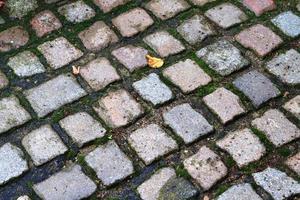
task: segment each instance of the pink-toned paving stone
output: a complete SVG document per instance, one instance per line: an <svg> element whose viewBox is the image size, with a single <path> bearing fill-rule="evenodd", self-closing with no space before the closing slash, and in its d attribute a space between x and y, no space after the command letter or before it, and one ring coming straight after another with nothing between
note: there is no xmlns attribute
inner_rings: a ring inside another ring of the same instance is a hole
<svg viewBox="0 0 300 200"><path fill-rule="evenodd" d="M276 7L276 5L274 1L272 0L243 0L243 4L252 11L257 15L255 16L259 16L268 11L274 10Z"/></svg>
<svg viewBox="0 0 300 200"><path fill-rule="evenodd" d="M0 89L2 89L8 85L9 83L9 82L6 76L5 77L5 73L4 75L0 70Z"/></svg>
<svg viewBox="0 0 300 200"><path fill-rule="evenodd" d="M287 159L287 161L285 163L288 167L294 171L299 175L300 175L300 152L298 152L298 153L291 157Z"/></svg>
<svg viewBox="0 0 300 200"><path fill-rule="evenodd" d="M117 7L125 4L130 1L132 0L93 0L94 3L105 13L109 12L113 9Z"/></svg>
<svg viewBox="0 0 300 200"><path fill-rule="evenodd" d="M1 32L0 33L0 52L7 52L11 50L20 48L22 46L26 45L29 40L29 36L28 32L22 27L20 26L16 26L7 29Z"/></svg>

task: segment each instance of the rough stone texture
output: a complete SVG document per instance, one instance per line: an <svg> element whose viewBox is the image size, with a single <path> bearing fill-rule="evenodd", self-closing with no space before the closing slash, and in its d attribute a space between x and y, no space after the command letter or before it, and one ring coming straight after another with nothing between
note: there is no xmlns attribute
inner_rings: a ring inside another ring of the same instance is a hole
<svg viewBox="0 0 300 200"><path fill-rule="evenodd" d="M206 105L215 113L216 113L221 120L223 124L224 124L232 120L237 116L242 114L246 112L245 111L241 102L238 96L234 94L230 91L222 87L218 89L212 93L204 97L203 99Z"/></svg>
<svg viewBox="0 0 300 200"><path fill-rule="evenodd" d="M0 177L0 185L1 185L5 183L13 178L17 177L24 173L24 172L28 170L28 167L27 162L24 158L24 155L22 151L17 147L9 143L7 143L0 147L0 172L1 170Z"/></svg>
<svg viewBox="0 0 300 200"><path fill-rule="evenodd" d="M31 198L29 196L25 195L18 197L17 200L31 200Z"/></svg>
<svg viewBox="0 0 300 200"><path fill-rule="evenodd" d="M256 16L259 16L268 11L274 10L276 7L276 5L274 1L272 0L243 0L243 2L244 6L248 7L250 10L256 14Z"/></svg>
<svg viewBox="0 0 300 200"><path fill-rule="evenodd" d="M300 82L300 70L299 66L300 58L300 53L293 49L292 49L274 58L266 64L266 69L267 67L268 71L277 76L285 83L290 84L299 84Z"/></svg>
<svg viewBox="0 0 300 200"><path fill-rule="evenodd" d="M225 192L220 195L217 199L218 200L263 200L254 190L249 183L245 183L243 184L235 185L231 187Z"/></svg>
<svg viewBox="0 0 300 200"><path fill-rule="evenodd" d="M8 87L9 81L6 76L7 75L3 74L0 70L0 89L2 89L6 87L7 85Z"/></svg>
<svg viewBox="0 0 300 200"><path fill-rule="evenodd" d="M122 89L120 90L108 93L108 95L100 99L93 108L104 121L110 126L114 128L124 126L135 120L138 117L144 112L142 107L132 96L128 94L128 92Z"/></svg>
<svg viewBox="0 0 300 200"><path fill-rule="evenodd" d="M269 100L276 97L280 95L280 91L277 88L269 79L259 72L255 70L253 70L237 78L233 81L234 86L244 93L251 101L254 106L258 107Z"/></svg>
<svg viewBox="0 0 300 200"><path fill-rule="evenodd" d="M268 192L275 200L282 200L286 199L291 196L300 193L300 184L295 180L290 177L285 173L273 168L268 168L264 170L264 171L252 174L257 185L261 186L264 190Z"/></svg>
<svg viewBox="0 0 300 200"><path fill-rule="evenodd" d="M34 191L39 195L39 197L45 200L61 199L68 200L80 199L89 197L95 191L97 187L95 183L87 176L81 171L81 167L79 165L75 165L70 167L66 168L59 172L53 175L49 178L33 186Z"/></svg>
<svg viewBox="0 0 300 200"><path fill-rule="evenodd" d="M35 31L38 37L41 37L50 33L56 30L61 28L62 26L61 22L59 20L51 11L47 10L45 11L43 11L38 14L32 19L30 23L32 27Z"/></svg>
<svg viewBox="0 0 300 200"><path fill-rule="evenodd" d="M234 5L230 3L224 3L222 4L217 6L205 12L205 15L219 26L225 29L241 23L247 20L248 18L246 14L237 7Z"/></svg>
<svg viewBox="0 0 300 200"><path fill-rule="evenodd" d="M158 158L169 153L174 150L178 148L177 143L169 136L165 133L163 129L161 129L158 125L154 124L151 124L146 127L137 130L130 134L128 140L130 144L135 151L139 156L147 165L151 163Z"/></svg>
<svg viewBox="0 0 300 200"><path fill-rule="evenodd" d="M252 133L250 129L246 128L246 129L239 130L228 134L222 139L218 141L217 140L217 145L221 148L225 150L231 155L238 165L240 167L247 165L252 162L257 161L266 153L266 150L264 146L260 141L258 137Z"/></svg>
<svg viewBox="0 0 300 200"><path fill-rule="evenodd" d="M23 124L31 119L31 117L29 113L20 105L19 101L16 97L12 95L12 96L4 98L0 100L0 133L2 133L12 128Z"/></svg>
<svg viewBox="0 0 300 200"><path fill-rule="evenodd" d="M291 37L296 37L300 35L300 17L289 11L285 12L280 14L276 17L271 20L273 24L279 28L282 32Z"/></svg>
<svg viewBox="0 0 300 200"><path fill-rule="evenodd" d="M166 124L172 128L175 133L183 139L185 143L191 143L198 139L200 137L206 135L214 130L214 129L201 114L197 112L188 104L183 104L175 107L164 113L163 112L163 117L165 124Z"/></svg>
<svg viewBox="0 0 300 200"><path fill-rule="evenodd" d="M94 140L102 137L105 135L106 131L102 126L102 125L86 112L81 112L74 114L67 117L63 119L59 122L60 125L79 147L81 147L85 144Z"/></svg>
<svg viewBox="0 0 300 200"><path fill-rule="evenodd" d="M199 50L196 54L199 58L203 59L209 66L211 68L223 76L225 76L230 74L245 67L249 64L249 61L243 57L240 50L226 40L221 40L211 45L209 45Z"/></svg>
<svg viewBox="0 0 300 200"><path fill-rule="evenodd" d="M257 24L240 32L240 33L235 36L235 39L242 45L246 48L252 49L252 50L256 52L259 56L264 57L276 48L283 42L281 38L277 35L270 29L267 27L260 24Z"/></svg>
<svg viewBox="0 0 300 200"><path fill-rule="evenodd" d="M95 12L91 7L86 4L81 0L75 2L68 4L67 4L58 8L58 12L62 15L69 21L73 23L79 23L90 19L94 17L95 16Z"/></svg>
<svg viewBox="0 0 300 200"><path fill-rule="evenodd" d="M101 10L105 13L109 12L113 9L117 7L125 4L131 0L93 0L93 1L96 5L100 7Z"/></svg>
<svg viewBox="0 0 300 200"><path fill-rule="evenodd" d="M129 159L120 149L116 143L112 141L104 145L100 146L86 156L85 159L88 165L96 172L98 177L102 182L106 186L110 185L127 177L133 173L134 171L132 163Z"/></svg>
<svg viewBox="0 0 300 200"><path fill-rule="evenodd" d="M20 26L14 26L16 27L12 27L1 32L0 33L0 52L7 52L14 49L17 49L25 45L26 45L29 40L29 34Z"/></svg>
<svg viewBox="0 0 300 200"><path fill-rule="evenodd" d="M186 41L193 45L198 43L210 36L215 35L215 31L214 29L204 17L200 15L194 15L193 17L189 19L184 21L177 29L177 30Z"/></svg>
<svg viewBox="0 0 300 200"><path fill-rule="evenodd" d="M214 0L191 0L191 2L195 5L202 6L208 3L216 1Z"/></svg>
<svg viewBox="0 0 300 200"><path fill-rule="evenodd" d="M6 64L13 69L15 74L22 77L26 77L31 76L36 74L45 72L45 69L43 65L40 61L38 57L33 53L29 51L25 51L21 53L20 53L15 56L10 58L8 63Z"/></svg>
<svg viewBox="0 0 300 200"><path fill-rule="evenodd" d="M283 108L286 110L290 112L294 115L299 119L300 119L300 95L298 95L286 103L284 104Z"/></svg>
<svg viewBox="0 0 300 200"><path fill-rule="evenodd" d="M147 62L146 55L148 54L148 50L144 49L145 48L129 45L128 45L112 51L112 55L117 58L118 61L122 64L131 72L132 72L137 69L147 66Z"/></svg>
<svg viewBox="0 0 300 200"><path fill-rule="evenodd" d="M215 183L227 175L227 168L221 160L219 156L205 146L204 146L200 148L198 152L185 160L183 164L185 168L192 177L192 178L196 180L199 185L205 190L207 190L212 187Z"/></svg>
<svg viewBox="0 0 300 200"><path fill-rule="evenodd" d="M59 37L51 41L46 42L38 46L38 49L43 55L46 59L48 63L53 69L57 69L69 64L73 61L74 61L80 58L83 54L80 50L73 46L68 40L63 37Z"/></svg>
<svg viewBox="0 0 300 200"><path fill-rule="evenodd" d="M8 11L11 18L16 18L20 19L27 15L30 12L36 9L38 6L37 0L8 0L5 2L5 6Z"/></svg>
<svg viewBox="0 0 300 200"><path fill-rule="evenodd" d="M184 0L151 0L150 2L146 4L146 9L150 10L155 16L163 20L165 20L173 17L179 13L183 11L188 9L191 6Z"/></svg>
<svg viewBox="0 0 300 200"><path fill-rule="evenodd" d="M91 26L83 31L79 33L78 37L80 38L85 47L89 50L94 51L98 51L109 46L109 45L114 43L118 41L118 38L116 34L111 30L109 26L107 26L104 22L100 21L96 22Z"/></svg>
<svg viewBox="0 0 300 200"><path fill-rule="evenodd" d="M86 95L86 93L80 86L72 76L65 75L63 74L48 81L38 86L28 90L25 90L24 93L27 99L36 113L39 117L43 117L55 110L64 105L72 102Z"/></svg>
<svg viewBox="0 0 300 200"><path fill-rule="evenodd" d="M298 152L298 153L291 157L287 159L287 161L285 163L288 167L294 171L299 175L300 175L300 152Z"/></svg>
<svg viewBox="0 0 300 200"><path fill-rule="evenodd" d="M5 19L4 21L3 17L0 16L0 23L1 25L5 23Z"/></svg>
<svg viewBox="0 0 300 200"><path fill-rule="evenodd" d="M197 63L192 60L188 59L184 60L186 61L180 61L177 63L169 67L163 71L163 75L170 80L177 86L185 93L188 93L193 91L199 87L204 86L211 82L212 80L209 75L206 74L197 64Z"/></svg>
<svg viewBox="0 0 300 200"><path fill-rule="evenodd" d="M55 3L63 0L46 0L44 1L48 4Z"/></svg>
<svg viewBox="0 0 300 200"><path fill-rule="evenodd" d="M80 73L80 74L84 79L91 87L93 89L97 91L100 90L104 88L110 84L120 79L120 77L115 69L106 58L102 57L103 58L98 58L88 63L88 64L81 68Z"/></svg>
<svg viewBox="0 0 300 200"><path fill-rule="evenodd" d="M133 83L133 86L136 91L142 96L142 98L150 102L154 105L156 106L157 105L162 104L172 99L173 95L172 92L167 85L166 85L160 80L158 75L154 73L152 73L140 80Z"/></svg>
<svg viewBox="0 0 300 200"><path fill-rule="evenodd" d="M266 135L269 140L276 146L280 146L300 137L300 129L297 128L297 126L290 122L282 113L275 109L271 109L269 110L263 114L263 116L252 121L252 125L254 126L261 131L263 131Z"/></svg>
<svg viewBox="0 0 300 200"><path fill-rule="evenodd" d="M154 23L154 22L148 13L143 9L139 8L135 8L120 15L113 19L112 18L112 23L117 27L122 35L122 36L126 37L130 37L135 35L145 30Z"/></svg>
<svg viewBox="0 0 300 200"><path fill-rule="evenodd" d="M147 36L144 38L144 42L148 44L154 51L162 57L167 57L181 52L186 49L185 48L182 43L167 32L165 31L159 31Z"/></svg>

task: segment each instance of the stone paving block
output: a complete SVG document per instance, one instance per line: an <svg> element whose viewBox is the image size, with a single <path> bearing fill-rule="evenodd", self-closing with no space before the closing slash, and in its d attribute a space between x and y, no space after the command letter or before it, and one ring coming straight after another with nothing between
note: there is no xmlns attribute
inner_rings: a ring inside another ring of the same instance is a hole
<svg viewBox="0 0 300 200"><path fill-rule="evenodd" d="M278 147L300 137L300 130L297 126L292 123L279 111L275 109L271 109L269 110L263 114L263 116L252 121L252 126L253 126L266 134L267 138L276 146Z"/></svg>
<svg viewBox="0 0 300 200"><path fill-rule="evenodd" d="M279 28L282 32L291 37L296 37L300 35L300 17L296 15L292 12L291 11L287 11L287 12L282 13L277 16L271 20L273 24Z"/></svg>
<svg viewBox="0 0 300 200"><path fill-rule="evenodd" d="M131 0L93 0L94 3L105 13L109 12L113 9L117 7L125 4Z"/></svg>
<svg viewBox="0 0 300 200"><path fill-rule="evenodd" d="M287 159L287 161L285 163L288 167L294 171L299 175L300 175L300 152L298 152L298 153L291 157Z"/></svg>
<svg viewBox="0 0 300 200"><path fill-rule="evenodd" d="M144 38L144 42L148 44L154 51L162 57L167 57L171 55L177 54L185 50L185 48L182 43L167 32L165 31L159 31L147 36Z"/></svg>
<svg viewBox="0 0 300 200"><path fill-rule="evenodd" d="M80 86L76 81L74 77L63 74L56 77L38 86L28 90L25 90L24 93L27 99L36 113L39 117L43 117L55 110L66 104L70 103L86 95L87 94Z"/></svg>
<svg viewBox="0 0 300 200"><path fill-rule="evenodd" d="M105 23L101 21L97 21L91 26L78 34L78 36L81 40L85 47L89 50L94 51L98 51L109 46L111 44L118 42L118 38L116 34Z"/></svg>
<svg viewBox="0 0 300 200"><path fill-rule="evenodd" d="M3 17L0 16L0 24L4 24L5 23L5 19L4 21Z"/></svg>
<svg viewBox="0 0 300 200"><path fill-rule="evenodd" d="M69 116L59 121L60 125L78 146L81 147L85 144L94 140L98 138L100 138L104 136L106 132L102 125L86 112L80 112Z"/></svg>
<svg viewBox="0 0 300 200"><path fill-rule="evenodd" d="M268 167L268 168L263 171L252 174L257 185L261 186L264 190L268 192L274 199L275 200L282 200L286 199L291 196L300 193L300 185L297 181L290 177L285 173L278 170L277 169Z"/></svg>
<svg viewBox="0 0 300 200"><path fill-rule="evenodd" d="M214 130L214 129L202 115L194 110L189 104L183 104L176 106L163 114L164 123L171 127L176 134L183 139L185 143L191 143L198 139L198 138L208 134Z"/></svg>
<svg viewBox="0 0 300 200"><path fill-rule="evenodd" d="M63 0L46 0L44 1L48 4L55 3Z"/></svg>
<svg viewBox="0 0 300 200"><path fill-rule="evenodd" d="M246 14L237 7L234 5L230 3L224 3L222 4L217 6L206 11L205 14L208 18L214 22L219 26L225 29L229 28L233 26L241 23L247 20L248 18Z"/></svg>
<svg viewBox="0 0 300 200"><path fill-rule="evenodd" d="M184 166L193 179L195 179L198 184L205 190L207 190L212 187L215 183L225 177L227 173L227 168L222 161L220 157L208 148L206 146L202 146L197 153L188 158L184 160Z"/></svg>
<svg viewBox="0 0 300 200"><path fill-rule="evenodd" d="M8 0L5 2L5 6L9 13L9 16L12 18L16 18L20 19L27 15L30 12L34 10L38 7L38 1L36 0Z"/></svg>
<svg viewBox="0 0 300 200"><path fill-rule="evenodd" d="M13 57L9 58L9 60L7 64L9 67L13 69L15 74L21 77L26 77L31 76L36 74L45 72L45 68L36 55L30 51L25 51L18 54Z"/></svg>
<svg viewBox="0 0 300 200"><path fill-rule="evenodd" d="M191 6L184 0L151 0L151 1L147 3L145 7L149 10L157 17L163 20L165 20L173 17L179 13L188 9Z"/></svg>
<svg viewBox="0 0 300 200"><path fill-rule="evenodd" d="M122 64L131 72L132 72L137 69L147 66L147 62L146 55L148 54L148 50L144 49L144 48L131 45L128 45L112 51L112 55L117 58L118 61Z"/></svg>
<svg viewBox="0 0 300 200"><path fill-rule="evenodd" d="M95 183L87 176L83 173L79 165L73 165L75 166L68 167L57 173L53 175L49 178L37 184L33 185L33 190L37 193L39 197L45 200L61 199L68 200L81 199L86 198L93 194L97 187Z"/></svg>
<svg viewBox="0 0 300 200"><path fill-rule="evenodd" d="M146 127L137 130L130 134L128 140L131 146L139 156L147 165L151 163L158 158L163 156L178 148L176 141L171 138L171 137L167 135L167 133L157 125L155 124L151 124Z"/></svg>
<svg viewBox="0 0 300 200"><path fill-rule="evenodd" d="M266 153L266 150L264 146L260 141L258 137L252 133L250 129L246 128L247 129L244 129L229 133L222 139L218 141L217 140L217 145L221 148L225 150L231 155L238 165L240 167L247 165L252 162L257 161Z"/></svg>
<svg viewBox="0 0 300 200"><path fill-rule="evenodd" d="M162 104L172 99L173 95L172 92L168 86L166 85L160 80L158 75L154 73L152 73L145 77L140 80L133 83L133 87L142 97L142 98L156 106L157 105Z"/></svg>
<svg viewBox="0 0 300 200"><path fill-rule="evenodd" d="M65 153L68 149L57 134L51 127L50 125L43 125L43 126L28 133L22 140L22 144L30 156L35 166L39 166L47 162L60 155Z"/></svg>
<svg viewBox="0 0 300 200"><path fill-rule="evenodd" d="M202 6L208 3L214 2L216 0L191 0L191 2L195 5Z"/></svg>
<svg viewBox="0 0 300 200"><path fill-rule="evenodd" d="M215 113L216 113L221 120L223 124L224 124L234 119L235 117L245 113L245 111L239 97L230 91L222 87L218 89L212 93L204 97L203 99L206 105Z"/></svg>
<svg viewBox="0 0 300 200"><path fill-rule="evenodd" d="M195 61L188 59L184 60L186 61L180 61L177 63L169 67L163 71L163 75L167 78L173 83L181 89L184 93L188 93L193 91L198 88L206 85L212 81L211 77L204 72L197 64Z"/></svg>
<svg viewBox="0 0 300 200"><path fill-rule="evenodd" d="M94 17L95 16L95 12L91 7L86 4L81 0L75 2L67 4L58 8L58 12L66 18L66 20L67 20L73 23L79 23L90 19Z"/></svg>
<svg viewBox="0 0 300 200"><path fill-rule="evenodd" d="M276 97L280 95L280 91L278 89L269 79L259 72L255 70L253 70L237 78L233 81L234 86L244 93L251 101L254 106L258 107L271 99Z"/></svg>
<svg viewBox="0 0 300 200"><path fill-rule="evenodd" d="M214 29L208 21L203 16L199 15L194 15L193 17L184 21L177 29L177 30L184 39L191 44L193 44L193 45L202 41L208 37L216 34Z"/></svg>
<svg viewBox="0 0 300 200"><path fill-rule="evenodd" d="M109 92L107 96L102 97L94 106L94 109L97 113L107 124L113 128L124 126L128 124L133 121L141 115L144 111L141 105L126 91L122 89L119 90L111 92Z"/></svg>
<svg viewBox="0 0 300 200"><path fill-rule="evenodd" d="M103 184L107 186L124 179L133 173L134 169L132 163L127 156L123 153L115 142L110 141L106 144L98 147L93 151L88 154L85 158L87 163L96 173L98 177L102 182Z"/></svg>
<svg viewBox="0 0 300 200"><path fill-rule="evenodd" d="M17 200L31 200L31 198L29 196L25 195L18 197Z"/></svg>
<svg viewBox="0 0 300 200"><path fill-rule="evenodd" d="M226 40L220 40L213 44L205 47L196 52L197 57L198 57L206 62L209 66L211 68L221 75L224 76L228 75L249 65L249 61L243 57L241 51L228 41Z"/></svg>
<svg viewBox="0 0 300 200"><path fill-rule="evenodd" d="M294 115L299 119L300 119L300 95L298 95L286 103L284 104L283 108L288 111L290 112Z"/></svg>
<svg viewBox="0 0 300 200"><path fill-rule="evenodd" d="M32 27L35 31L38 37L41 37L50 33L56 30L61 28L62 26L61 22L59 20L51 11L47 10L45 11L43 11L38 14L32 19L30 23Z"/></svg>
<svg viewBox="0 0 300 200"><path fill-rule="evenodd" d="M46 59L48 63L53 69L57 69L69 64L73 61L74 61L80 58L83 54L80 50L73 46L68 40L63 37L59 37L51 41L48 41L42 44L37 47L38 49L43 55Z"/></svg>
<svg viewBox="0 0 300 200"><path fill-rule="evenodd" d="M7 52L14 49L17 49L25 45L26 45L29 40L29 35L27 31L23 29L24 28L20 26L16 26L7 29L1 32L0 33L0 52Z"/></svg>
<svg viewBox="0 0 300 200"><path fill-rule="evenodd" d="M102 89L109 85L110 84L120 79L120 77L117 72L115 68L110 64L109 60L103 57L93 60L83 67L81 68L80 73L80 74L84 79L91 87L93 89L97 91Z"/></svg>
<svg viewBox="0 0 300 200"><path fill-rule="evenodd" d="M3 74L0 70L0 89L2 89L6 87L7 85L8 87L9 81L6 76L7 75Z"/></svg>
<svg viewBox="0 0 300 200"><path fill-rule="evenodd" d="M256 24L258 25L254 25L249 28L245 29L235 36L235 39L242 45L246 48L248 48L256 52L260 57L264 57L276 48L281 44L283 43L282 39L277 35L270 29L267 27L260 24Z"/></svg>
<svg viewBox="0 0 300 200"><path fill-rule="evenodd" d="M113 25L117 27L123 37L130 37L135 35L145 30L154 23L154 22L148 13L143 9L139 8L135 8L120 15L113 19L112 20Z"/></svg>
<svg viewBox="0 0 300 200"><path fill-rule="evenodd" d="M27 162L24 157L24 153L17 147L9 143L7 143L0 147L0 172L1 170L0 177L0 185L1 185L12 179L21 175L26 171L28 170L28 167Z"/></svg>
<svg viewBox="0 0 300 200"><path fill-rule="evenodd" d="M281 79L284 83L291 84L299 84L300 82L300 70L299 65L300 57L300 53L293 49L290 50L274 58L265 65L269 72L270 72Z"/></svg>
<svg viewBox="0 0 300 200"><path fill-rule="evenodd" d="M0 100L0 133L2 133L12 128L23 124L30 120L31 118L30 114L22 107L19 101L16 97L12 95L12 96L4 98Z"/></svg>
<svg viewBox="0 0 300 200"><path fill-rule="evenodd" d="M217 199L218 200L263 200L254 190L249 183L245 183L241 184L235 185L231 187L226 191L220 195Z"/></svg>
<svg viewBox="0 0 300 200"><path fill-rule="evenodd" d="M258 16L259 16L268 11L270 11L276 9L276 5L274 1L272 0L243 0L243 4Z"/></svg>

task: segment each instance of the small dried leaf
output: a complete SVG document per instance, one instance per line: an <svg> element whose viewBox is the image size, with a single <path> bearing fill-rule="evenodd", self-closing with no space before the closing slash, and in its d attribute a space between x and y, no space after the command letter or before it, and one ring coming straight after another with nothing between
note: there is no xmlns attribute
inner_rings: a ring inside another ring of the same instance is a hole
<svg viewBox="0 0 300 200"><path fill-rule="evenodd" d="M208 196L204 196L203 200L210 200Z"/></svg>
<svg viewBox="0 0 300 200"><path fill-rule="evenodd" d="M72 66L72 71L74 75L79 75L80 73L80 67Z"/></svg>
<svg viewBox="0 0 300 200"><path fill-rule="evenodd" d="M162 59L150 56L151 55L146 55L147 60L148 64L151 68L159 68L163 66L164 62Z"/></svg>

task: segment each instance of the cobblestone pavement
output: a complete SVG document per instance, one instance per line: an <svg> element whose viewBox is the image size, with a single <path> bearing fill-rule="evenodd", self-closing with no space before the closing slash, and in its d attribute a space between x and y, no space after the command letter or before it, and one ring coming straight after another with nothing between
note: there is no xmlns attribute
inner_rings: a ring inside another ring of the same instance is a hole
<svg viewBox="0 0 300 200"><path fill-rule="evenodd" d="M203 200L215 199L222 200L300 200L300 7L300 1L296 0L91 0L6 0L5 6L0 12L0 200L12 200L44 199L49 200L99 199L118 200L182 200L186 199ZM153 68L147 65L146 54L164 59L163 68Z"/></svg>

